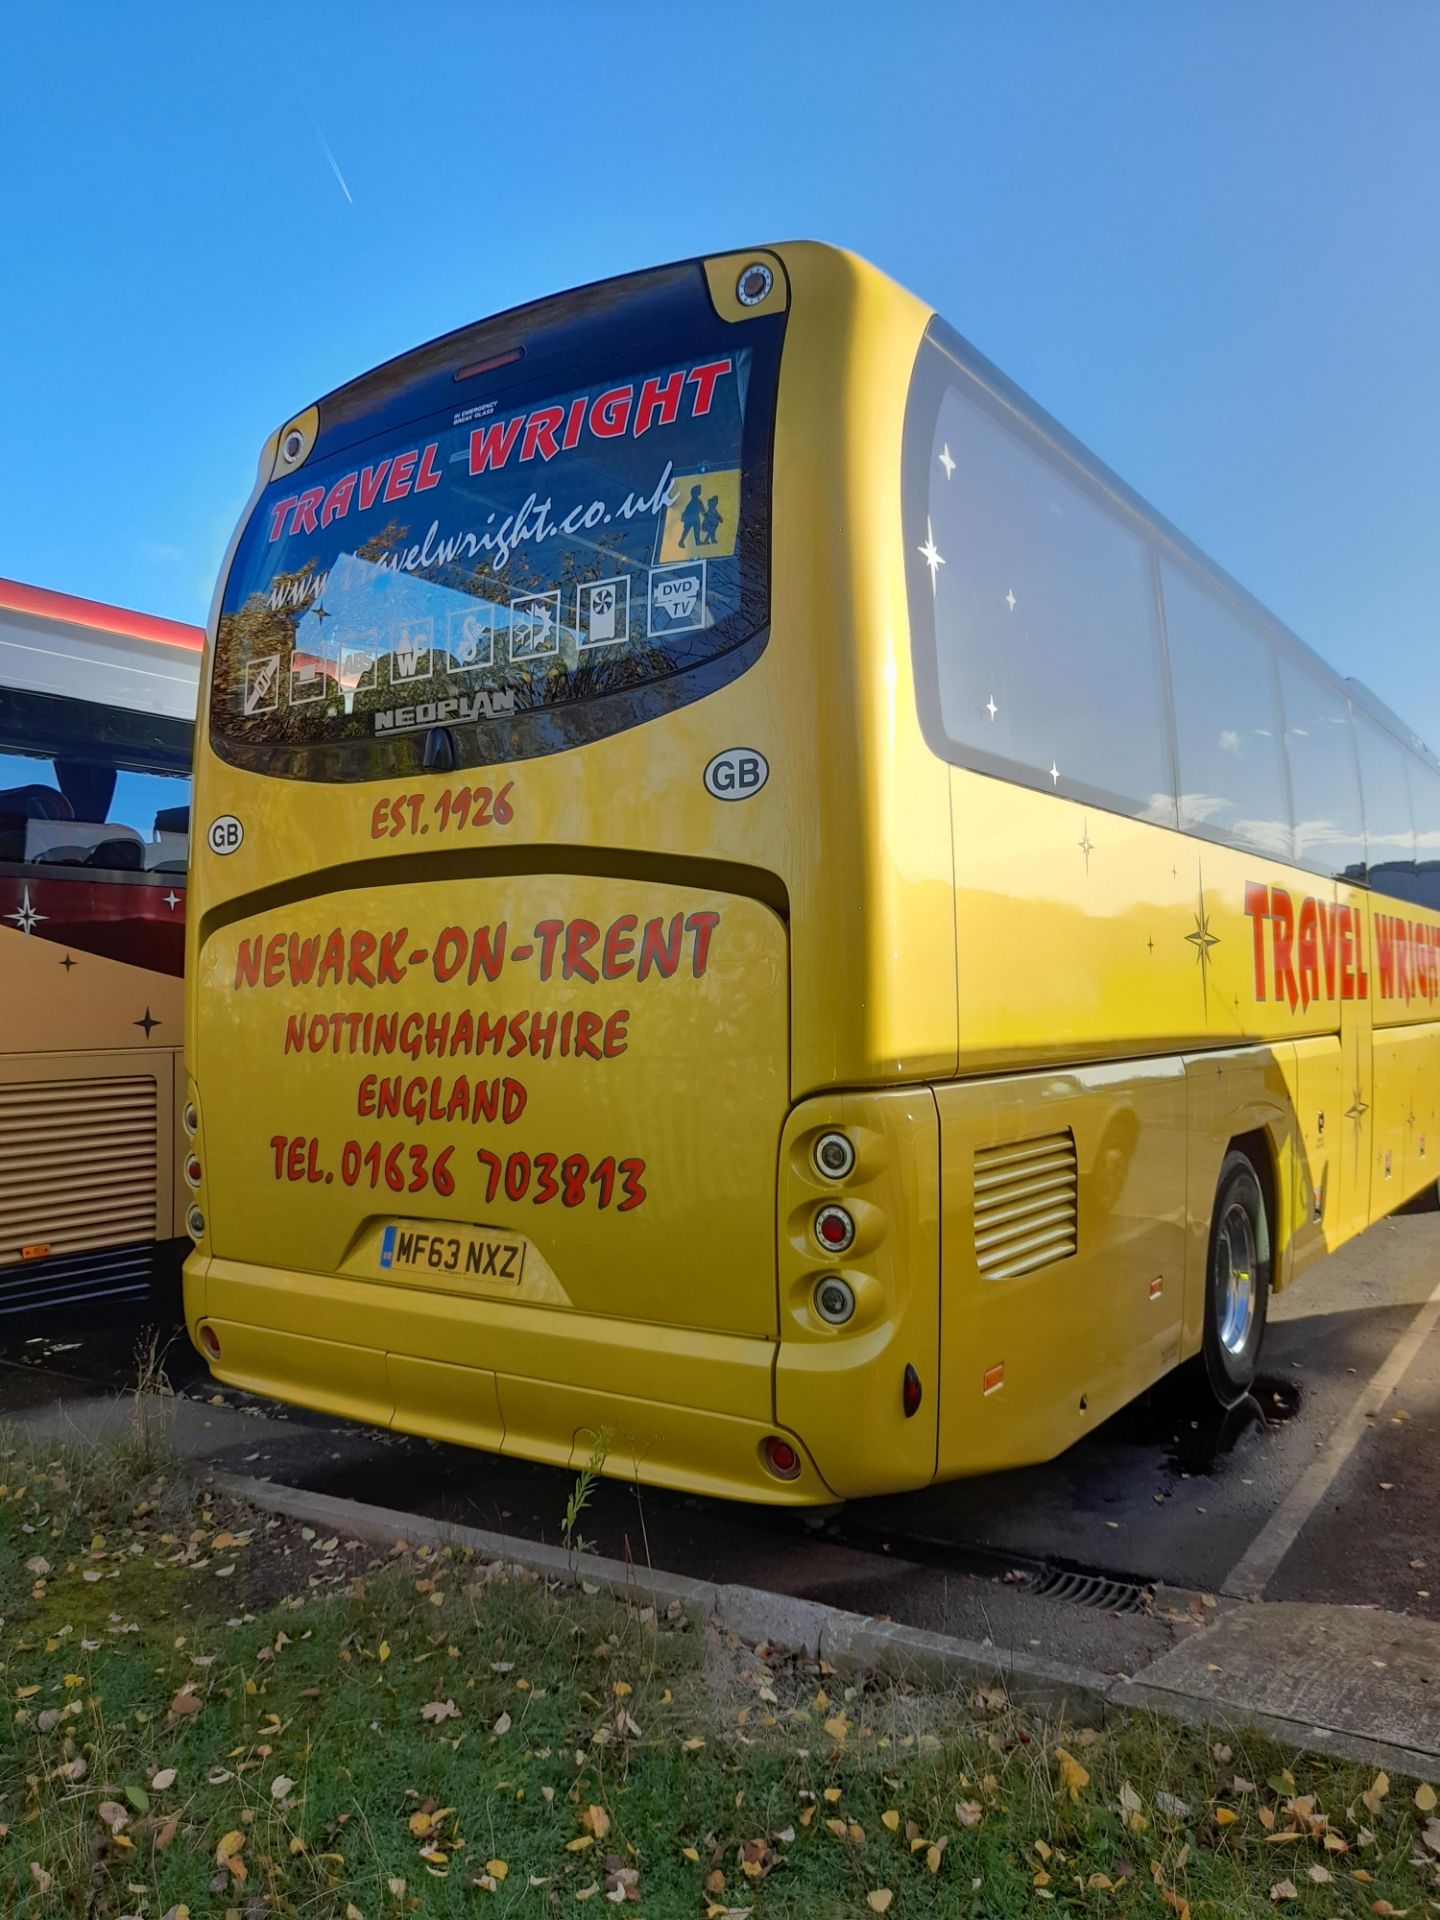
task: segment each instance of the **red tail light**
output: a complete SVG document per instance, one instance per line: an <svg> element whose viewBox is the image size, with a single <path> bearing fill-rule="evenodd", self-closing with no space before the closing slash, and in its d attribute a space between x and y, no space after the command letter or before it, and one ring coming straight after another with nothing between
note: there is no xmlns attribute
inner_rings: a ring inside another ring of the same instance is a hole
<svg viewBox="0 0 1440 1920"><path fill-rule="evenodd" d="M801 1461L797 1451L791 1444L780 1438L772 1436L765 1441L762 1450L764 1461L769 1471L780 1480L790 1481L798 1478L801 1471Z"/></svg>
<svg viewBox="0 0 1440 1920"><path fill-rule="evenodd" d="M904 1373L902 1387L902 1404L905 1417L913 1417L920 1407L923 1395L922 1385L918 1373L913 1364L907 1364Z"/></svg>

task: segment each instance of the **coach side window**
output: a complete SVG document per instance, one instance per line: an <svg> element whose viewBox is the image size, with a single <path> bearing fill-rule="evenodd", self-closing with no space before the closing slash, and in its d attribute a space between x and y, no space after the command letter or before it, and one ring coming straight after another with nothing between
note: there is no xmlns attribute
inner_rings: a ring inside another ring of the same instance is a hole
<svg viewBox="0 0 1440 1920"><path fill-rule="evenodd" d="M1277 707L1274 650L1265 633L1186 570L1163 560L1161 574L1179 750L1179 814L1182 829L1245 846L1277 858L1290 859L1293 842Z"/></svg>
<svg viewBox="0 0 1440 1920"><path fill-rule="evenodd" d="M1343 692L1282 654L1280 663L1282 704L1285 718L1285 741L1293 805L1296 861L1323 873L1357 882L1364 881L1365 849L1354 732L1349 703Z"/></svg>
<svg viewBox="0 0 1440 1920"><path fill-rule="evenodd" d="M1405 753L1398 742L1363 715L1357 714L1356 721L1364 811L1368 877L1372 888L1408 900L1413 896L1415 885L1415 838L1411 815Z"/></svg>
<svg viewBox="0 0 1440 1920"><path fill-rule="evenodd" d="M907 444L905 535L922 720L931 745L951 760L1052 792L1174 825L1174 803L1147 548L1138 533L1105 506L1079 475L928 344L917 372L917 387L929 380L932 394L922 410L913 394Z"/></svg>
<svg viewBox="0 0 1440 1920"><path fill-rule="evenodd" d="M1414 899L1422 905L1440 912L1440 772L1417 758L1410 761L1408 770L1415 839L1415 880Z"/></svg>

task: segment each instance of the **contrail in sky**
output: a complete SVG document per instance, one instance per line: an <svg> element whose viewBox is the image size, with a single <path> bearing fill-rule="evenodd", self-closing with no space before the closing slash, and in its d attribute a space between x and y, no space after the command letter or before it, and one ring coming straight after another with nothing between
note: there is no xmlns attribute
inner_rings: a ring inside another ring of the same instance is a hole
<svg viewBox="0 0 1440 1920"><path fill-rule="evenodd" d="M348 202L353 205L353 197L332 151L317 123L312 122L322 149Z"/></svg>

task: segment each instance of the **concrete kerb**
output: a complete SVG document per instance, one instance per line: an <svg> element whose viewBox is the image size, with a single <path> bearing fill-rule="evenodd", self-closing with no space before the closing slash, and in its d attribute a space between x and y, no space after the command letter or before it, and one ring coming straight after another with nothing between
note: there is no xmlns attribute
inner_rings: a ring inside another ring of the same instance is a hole
<svg viewBox="0 0 1440 1920"><path fill-rule="evenodd" d="M661 1610L678 1603L686 1612L749 1645L772 1644L825 1661L842 1679L879 1678L959 1690L1002 1690L1009 1701L1052 1716L1099 1726L1109 1710L1149 1713L1201 1730L1260 1732L1279 1742L1423 1779L1434 1769L1434 1755L1344 1731L1253 1711L1243 1716L1180 1691L1048 1660L846 1611L829 1605L748 1587L695 1580L628 1563L571 1553L554 1546L250 1478L216 1473L213 1484L250 1505L303 1522L318 1530L376 1544L468 1548L480 1558Z"/></svg>
<svg viewBox="0 0 1440 1920"><path fill-rule="evenodd" d="M1108 1700L1118 1710L1152 1714L1216 1735L1254 1733L1265 1735L1283 1747L1318 1753L1418 1780L1433 1779L1436 1757L1433 1753L1256 1710L1247 1711L1242 1718L1229 1709L1171 1689L1147 1685L1142 1679L1119 1678L1109 1685Z"/></svg>
<svg viewBox="0 0 1440 1920"><path fill-rule="evenodd" d="M815 1602L747 1587L693 1580L633 1564L583 1555L519 1538L241 1476L216 1473L212 1484L248 1505L304 1522L319 1531L384 1545L451 1547L564 1584L602 1591L657 1611L677 1603L688 1613L751 1645L768 1643L823 1660L845 1679L870 1675L939 1687L998 1689L1016 1704L1096 1725L1103 1719L1113 1682L1106 1675L866 1616Z"/></svg>

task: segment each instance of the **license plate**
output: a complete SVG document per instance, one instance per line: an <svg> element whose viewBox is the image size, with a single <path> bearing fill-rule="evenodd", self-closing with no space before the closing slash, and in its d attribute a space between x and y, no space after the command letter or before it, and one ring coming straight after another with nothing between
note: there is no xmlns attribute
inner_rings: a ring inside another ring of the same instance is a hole
<svg viewBox="0 0 1440 1920"><path fill-rule="evenodd" d="M524 1241L470 1228L441 1230L395 1223L384 1228L378 1261L382 1272L428 1273L440 1278L519 1282L524 1258Z"/></svg>

